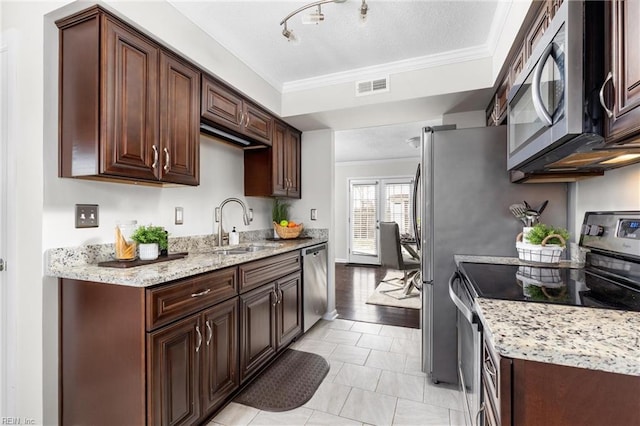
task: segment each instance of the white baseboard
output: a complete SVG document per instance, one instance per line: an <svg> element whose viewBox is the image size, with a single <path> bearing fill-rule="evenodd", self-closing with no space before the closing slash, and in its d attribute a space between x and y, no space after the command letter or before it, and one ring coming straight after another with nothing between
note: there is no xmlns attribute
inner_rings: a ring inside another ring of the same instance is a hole
<svg viewBox="0 0 640 426"><path fill-rule="evenodd" d="M335 263L348 263L348 260L346 259L342 259L336 258L335 261Z"/></svg>

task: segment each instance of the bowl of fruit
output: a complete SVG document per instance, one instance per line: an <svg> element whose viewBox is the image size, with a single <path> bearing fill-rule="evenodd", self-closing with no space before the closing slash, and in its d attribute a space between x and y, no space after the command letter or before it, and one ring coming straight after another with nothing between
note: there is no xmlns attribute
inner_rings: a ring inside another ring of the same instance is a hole
<svg viewBox="0 0 640 426"><path fill-rule="evenodd" d="M275 231L280 238L284 239L288 239L297 238L303 230L303 223L297 223L283 219L278 223L273 221Z"/></svg>

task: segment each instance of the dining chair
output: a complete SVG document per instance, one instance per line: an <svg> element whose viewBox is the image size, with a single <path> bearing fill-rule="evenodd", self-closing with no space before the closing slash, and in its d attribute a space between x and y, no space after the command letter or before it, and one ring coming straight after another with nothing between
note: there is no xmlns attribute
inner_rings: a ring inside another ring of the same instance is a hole
<svg viewBox="0 0 640 426"><path fill-rule="evenodd" d="M403 271L403 278L399 279L401 285L397 288L386 290L382 290L381 293L390 293L386 295L399 299L418 296L410 291L416 286L413 282L412 277L419 271L420 263L418 259L403 256L398 224L395 222L380 222L380 253L381 265L387 269ZM402 293L399 296L391 293L395 292ZM383 281L392 284L391 280Z"/></svg>

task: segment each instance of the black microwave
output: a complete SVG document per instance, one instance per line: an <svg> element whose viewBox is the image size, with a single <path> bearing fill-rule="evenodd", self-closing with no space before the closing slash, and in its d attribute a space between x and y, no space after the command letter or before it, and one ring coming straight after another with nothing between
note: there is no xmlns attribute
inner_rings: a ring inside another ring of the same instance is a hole
<svg viewBox="0 0 640 426"><path fill-rule="evenodd" d="M574 174L578 171L596 171L606 169L606 165L600 164L613 156L610 152L605 152L602 131L603 110L599 98L599 91L603 85L604 43L604 1L564 1L535 48L524 69L514 83L508 95L508 169L513 172L536 173Z"/></svg>

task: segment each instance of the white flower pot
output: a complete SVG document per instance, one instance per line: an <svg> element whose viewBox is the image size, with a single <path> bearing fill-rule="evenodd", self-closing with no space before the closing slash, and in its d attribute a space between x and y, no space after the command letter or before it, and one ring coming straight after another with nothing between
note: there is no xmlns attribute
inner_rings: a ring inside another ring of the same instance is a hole
<svg viewBox="0 0 640 426"><path fill-rule="evenodd" d="M139 260L154 260L158 258L159 252L159 248L157 243L153 243L149 244L138 244L139 250Z"/></svg>

